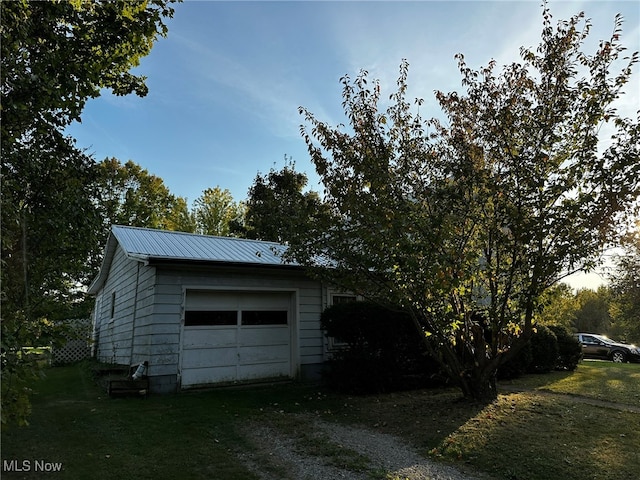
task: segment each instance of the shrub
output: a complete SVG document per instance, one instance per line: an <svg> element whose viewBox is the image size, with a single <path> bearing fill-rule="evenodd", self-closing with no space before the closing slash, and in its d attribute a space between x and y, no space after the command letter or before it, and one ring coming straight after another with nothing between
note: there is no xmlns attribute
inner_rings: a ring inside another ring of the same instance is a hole
<svg viewBox="0 0 640 480"><path fill-rule="evenodd" d="M552 330L547 327L539 324L535 329L531 337L530 341L532 353L532 361L528 367L527 371L531 373L546 373L552 371L556 366L558 360L559 354L558 344L556 336Z"/></svg>
<svg viewBox="0 0 640 480"><path fill-rule="evenodd" d="M512 379L517 378L526 373L533 360L533 356L531 342L527 342L521 350L512 358L500 366L497 373L498 379Z"/></svg>
<svg viewBox="0 0 640 480"><path fill-rule="evenodd" d="M575 369L582 356L581 348L578 342L564 327L559 325L551 326L538 325L535 329L529 341L517 355L499 368L498 377L502 379L509 379L516 378L526 373L546 373L554 369L571 370Z"/></svg>
<svg viewBox="0 0 640 480"><path fill-rule="evenodd" d="M347 344L346 348L336 351L332 356L325 371L325 379L331 388L352 393L369 393L414 388L428 385L437 375L438 370L434 361L427 355L422 341L409 316L402 312L390 310L371 302L352 302L333 305L325 310L321 317L322 326L329 337L333 337Z"/></svg>
<svg viewBox="0 0 640 480"><path fill-rule="evenodd" d="M564 325L550 325L549 328L556 335L559 353L559 354L555 368L559 370L567 370L572 371L576 369L583 356L581 344L579 342L568 330Z"/></svg>

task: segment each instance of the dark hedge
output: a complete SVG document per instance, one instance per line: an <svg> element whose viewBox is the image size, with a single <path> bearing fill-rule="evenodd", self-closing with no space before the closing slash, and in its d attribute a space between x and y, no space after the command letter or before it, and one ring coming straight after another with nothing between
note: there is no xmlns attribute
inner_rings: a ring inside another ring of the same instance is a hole
<svg viewBox="0 0 640 480"><path fill-rule="evenodd" d="M403 312L388 309L371 302L351 302L331 306L324 311L321 317L322 328L326 331L327 335L346 345L334 351L325 371L325 380L329 386L340 391L352 393L372 393L424 387L439 382L438 366L426 353L420 334L407 314Z"/></svg>

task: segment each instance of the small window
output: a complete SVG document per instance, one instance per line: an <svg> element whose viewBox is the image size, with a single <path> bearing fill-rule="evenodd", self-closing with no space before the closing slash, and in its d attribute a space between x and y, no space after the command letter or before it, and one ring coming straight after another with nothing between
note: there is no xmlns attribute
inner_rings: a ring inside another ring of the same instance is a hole
<svg viewBox="0 0 640 480"><path fill-rule="evenodd" d="M288 325L288 311L242 311L242 325L254 326L259 325Z"/></svg>
<svg viewBox="0 0 640 480"><path fill-rule="evenodd" d="M116 292L114 291L111 296L110 316L110 317L112 320L115 316L115 308L116 296Z"/></svg>
<svg viewBox="0 0 640 480"><path fill-rule="evenodd" d="M332 297L332 304L338 304L349 303L357 301L357 297L353 295L347 295L333 294Z"/></svg>
<svg viewBox="0 0 640 480"><path fill-rule="evenodd" d="M237 311L185 311L185 326L232 326L237 325Z"/></svg>

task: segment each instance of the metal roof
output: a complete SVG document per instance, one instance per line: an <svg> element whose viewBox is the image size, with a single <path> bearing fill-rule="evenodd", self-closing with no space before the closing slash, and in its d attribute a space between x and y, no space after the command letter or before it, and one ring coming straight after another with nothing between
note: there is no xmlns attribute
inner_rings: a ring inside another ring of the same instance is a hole
<svg viewBox="0 0 640 480"><path fill-rule="evenodd" d="M203 262L215 264L241 264L259 266L297 266L297 264L284 262L282 256L287 248L278 243L227 237L220 237L136 227L120 226L112 226L100 272L89 288L88 293L96 293L105 281L117 244L129 258L144 262L165 261Z"/></svg>
<svg viewBox="0 0 640 480"><path fill-rule="evenodd" d="M287 248L278 243L227 237L220 237L178 232L133 227L113 226L111 231L120 245L128 256L147 261L156 259L258 264L263 265L283 265L282 255Z"/></svg>

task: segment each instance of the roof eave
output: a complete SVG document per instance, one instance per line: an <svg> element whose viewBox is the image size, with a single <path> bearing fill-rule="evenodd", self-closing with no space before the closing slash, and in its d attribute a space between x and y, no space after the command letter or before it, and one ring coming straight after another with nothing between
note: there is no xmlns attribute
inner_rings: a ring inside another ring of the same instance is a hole
<svg viewBox="0 0 640 480"><path fill-rule="evenodd" d="M87 290L88 295L96 295L105 282L108 275L109 266L113 258L117 246L117 242L112 233L110 233L105 247L105 251L101 265L97 275L91 283Z"/></svg>
<svg viewBox="0 0 640 480"><path fill-rule="evenodd" d="M191 265L214 266L220 267L221 266L240 267L271 268L294 269L303 269L304 267L298 264L278 263L252 262L231 261L221 260L199 259L178 258L170 257L148 257L146 262L150 265Z"/></svg>
<svg viewBox="0 0 640 480"><path fill-rule="evenodd" d="M98 273L86 291L90 295L96 295L104 284L108 276L109 268L115 254L115 252L119 243L117 239L111 232L108 238L102 263ZM148 263L148 257L137 254L131 254L123 250L127 258L144 263Z"/></svg>

